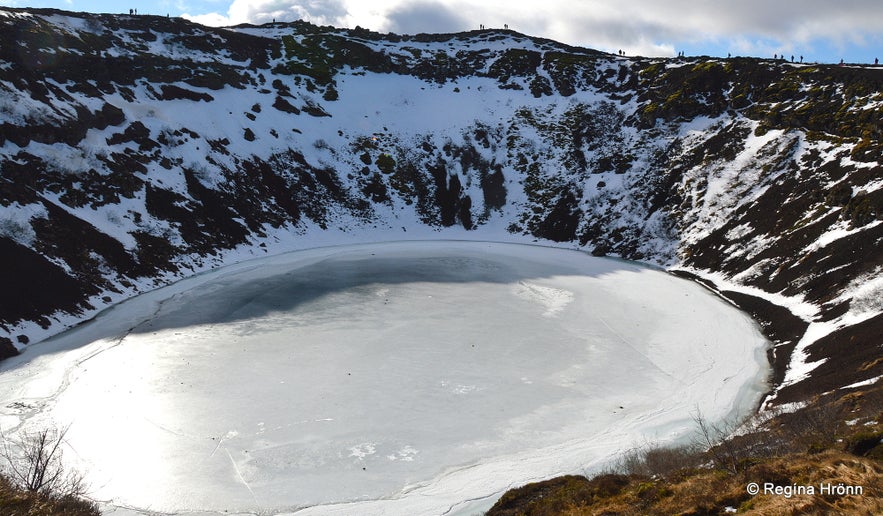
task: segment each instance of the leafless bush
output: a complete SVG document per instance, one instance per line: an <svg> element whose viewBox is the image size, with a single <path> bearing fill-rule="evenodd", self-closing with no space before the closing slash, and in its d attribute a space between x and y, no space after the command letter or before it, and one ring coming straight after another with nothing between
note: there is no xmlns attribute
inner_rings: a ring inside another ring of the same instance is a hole
<svg viewBox="0 0 883 516"><path fill-rule="evenodd" d="M692 443L678 446L663 446L649 443L632 450L622 455L612 470L616 473L664 477L674 472L686 468L695 467L702 463L704 456L704 451Z"/></svg>
<svg viewBox="0 0 883 516"><path fill-rule="evenodd" d="M694 445L683 445L682 446L663 448L656 448L647 451L644 456L644 462L649 472L653 475L658 475L665 476L675 471L696 466L701 462L701 453Z"/></svg>
<svg viewBox="0 0 883 516"><path fill-rule="evenodd" d="M840 426L840 419L837 412L837 408L832 404L821 404L817 406L804 409L788 415L789 422L785 427L790 441L806 450L815 446L827 446L833 444L837 438L837 433Z"/></svg>
<svg viewBox="0 0 883 516"><path fill-rule="evenodd" d="M752 460L764 457L769 457L790 451L792 440L785 436L779 428L771 427L770 421L775 415L759 414L745 421L727 420L713 424L698 412L693 415L697 430L694 444L703 449L714 467L734 473L738 473L750 465Z"/></svg>
<svg viewBox="0 0 883 516"><path fill-rule="evenodd" d="M623 454L605 471L609 473L664 477L682 469L709 466L735 474L746 470L759 459L790 453L825 449L835 443L841 426L836 407L830 403L789 413L773 409L757 414L745 421L731 420L712 422L707 419L697 410L692 417L696 428L694 437L689 444L680 446L661 446L648 442Z"/></svg>
<svg viewBox="0 0 883 516"><path fill-rule="evenodd" d="M0 454L5 462L4 469L10 481L21 490L42 494L50 498L59 499L72 497L79 498L86 494L86 485L82 474L66 468L63 463L63 445L69 426L62 429L52 427L33 432L25 432L16 440L7 440L4 435L2 448Z"/></svg>
<svg viewBox="0 0 883 516"><path fill-rule="evenodd" d="M739 473L741 461L749 456L731 437L741 425L730 421L715 423L709 421L698 411L692 417L698 431L694 440L695 445L706 450L709 457L716 468L726 470L732 473Z"/></svg>

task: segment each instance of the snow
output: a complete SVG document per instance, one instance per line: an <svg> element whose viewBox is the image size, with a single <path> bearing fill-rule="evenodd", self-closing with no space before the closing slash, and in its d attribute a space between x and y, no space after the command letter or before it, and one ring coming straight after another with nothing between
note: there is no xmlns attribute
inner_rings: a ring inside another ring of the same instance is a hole
<svg viewBox="0 0 883 516"><path fill-rule="evenodd" d="M866 380L858 382L843 387L840 389L847 389L863 387L873 385L883 377L883 375Z"/></svg>
<svg viewBox="0 0 883 516"><path fill-rule="evenodd" d="M844 327L858 324L875 316L880 313L883 296L883 276L879 275L882 269L878 268L866 274L858 277L845 287L837 300L842 302L849 300L849 310L844 314L830 321L816 322L809 318L805 319L811 322L805 333L796 346L792 354L791 362L783 382L782 386L793 384L807 378L814 369L824 361L808 362L808 347L815 342Z"/></svg>
<svg viewBox="0 0 883 516"><path fill-rule="evenodd" d="M858 227L852 227L850 222L841 220L834 224L824 233L803 251L803 253L812 252L825 247L838 240L870 229L879 225L883 222L878 220L864 226Z"/></svg>
<svg viewBox="0 0 883 516"><path fill-rule="evenodd" d="M38 17L60 29L65 32L72 33L83 32L100 33L103 28L100 23L86 18L57 14L39 15Z"/></svg>
<svg viewBox="0 0 883 516"><path fill-rule="evenodd" d="M782 387L796 383L806 378L814 369L822 364L824 360L813 362L808 362L809 355L807 350L809 346L818 340L826 336L836 329L835 325L829 322L821 323L810 323L805 332L794 348L789 365L782 383Z"/></svg>
<svg viewBox="0 0 883 516"><path fill-rule="evenodd" d="M550 106L548 98L535 99L529 90L501 90L496 81L487 77L460 78L440 85L405 76L343 69L335 77L340 98L332 103L292 86L294 98L289 99L296 106L318 102L332 117L293 116L272 108L277 92L247 87L244 91L228 86L217 91L177 83L178 87L209 94L216 100L208 103L187 100L158 101L143 81L133 87L134 100L114 93L104 99L123 110L127 120L142 122L156 140L161 133L185 127L200 136L169 137L174 143L163 148L163 156L199 172L199 179L212 188L224 182L223 168L235 170L242 159L265 158L288 149L303 153L309 163L338 170L345 187L356 191L357 185L345 178L347 171L359 169L355 154L346 151L359 137L376 136L382 149L413 148L426 138L436 149L446 144L460 145L468 139L470 131L480 125L502 134L514 146L475 147L479 154L490 163L512 163L508 154L519 151L544 157L542 176L579 175L579 171L561 170L562 151L555 146L556 131L549 128L561 115L581 103L590 107L611 101L606 95L593 91L581 91ZM546 472L574 471L600 463L624 443L675 421L682 412L680 404L657 418L638 416L641 407L627 407L623 416L632 418L617 426L574 401L572 409L591 412L592 432L609 423L612 429L594 450L581 445L589 430L577 432L571 428L536 428L538 445L517 447L518 435L471 437L483 443L498 443L499 450L446 466L445 472L425 466L442 452L404 440L394 443L368 435L350 442L339 442L333 460L373 464L378 461L387 467L370 482L352 484L371 492L364 497L376 501L350 506L340 500L317 500L316 512L420 512L424 508L416 500L421 497L467 512L472 506L461 501L476 497L480 506L508 485L488 484L485 477L517 483L546 476ZM765 158L792 148L794 161L817 149L823 163L839 160L843 166L871 167L840 155L842 148L773 130L754 135L757 124L740 117L736 122L750 129L743 147L731 161L704 163L684 172L683 188L692 199L683 234L673 234L662 211L647 218L642 204L630 192L641 191L645 171L654 166L654 156L674 143L675 137L656 136L623 126L610 147L629 147L635 154L632 169L625 174L605 173L585 176L581 202L594 217L615 217L610 229L641 229L640 250L649 262L673 267L678 247L703 239L730 219L742 205L753 202L783 170L764 170ZM657 320L656 301L647 304L647 297L666 298L667 287L657 291L642 280L639 285L628 283L640 274L623 266L595 278L599 283L590 286L571 279L571 275L516 278L505 292L471 290L457 294L457 299L483 300L482 295L495 292L507 301L497 306L510 307L507 317L526 316L511 323L514 329L530 320L541 327L558 323L585 329L574 338L585 338L588 334L607 343L633 362L648 365L648 378L672 388L678 385L675 379L692 370L683 362L692 360L700 379L720 368L720 364L739 364L751 359L756 346L715 362L712 355L697 357L688 354L672 358L670 348L682 344L676 339L655 339L645 333L646 327L623 327L623 313L632 314L635 306L647 305L648 312L642 314ZM357 220L348 213L331 213L327 231L308 221L276 229L265 227L266 238L253 237L252 242L233 250L222 250L217 257L182 256L180 276L145 278L119 292L103 292L88 301L97 308L79 315L51 314L52 325L45 330L28 321L2 329L8 337L27 335L34 343L100 313L100 309L193 272L195 274L262 255L277 255L294 249L344 243L433 238L530 242L533 238L506 232L532 206L518 179L525 177L509 167L504 169L508 203L500 210L491 211L478 230L468 232L461 228L432 229L420 223L414 206L406 206L396 195L390 206L377 204L372 221ZM162 347L138 331L125 338L125 346L116 347L103 330L91 334L84 329L28 347L25 357L14 363L24 364L21 375L36 370L26 364L32 359L48 362L46 376L36 375L29 388L42 384L41 377L59 392L34 395L45 407L36 405L26 415L8 409L0 418L2 424L53 416L80 396L106 396L100 385L88 383L100 366L113 369L111 359L128 360L130 371L142 371L152 362L188 356L180 345L183 336L159 332ZM716 285L759 297L785 307L812 325L796 347L785 385L804 379L818 363L807 363L809 344L848 324L855 324L879 312L883 284L878 270L868 277L857 279L839 294L838 301L851 299L849 312L829 323L816 323L819 307L796 298L739 285L763 271L766 261L730 277L705 271L690 270ZM199 466L214 483L223 472L246 499L273 488L253 478L266 474L268 466L244 453L249 445L253 452L260 444L257 437L272 431L270 413L265 403L259 409L264 416L250 428L219 428L213 455ZM137 245L131 233L139 229L166 236L173 244L182 242L174 226L149 215L143 190L119 203L95 208L63 206L70 213L132 249ZM77 148L32 142L22 149L8 141L0 149L8 157L22 151L41 157L50 170L73 173L94 168L100 173L108 172L101 160L101 152L124 152L135 147L132 142L108 146L107 137L124 129L124 126L89 131ZM157 450L193 458L198 446L181 436L160 430L142 430L144 414L159 410L161 419L167 415L152 397L143 401L143 414L120 410L113 415L100 413L88 417L105 422L107 428L125 428L143 446L134 460L163 467ZM237 271L261 277L254 261L202 275L148 294L100 315L99 322L88 327L100 327L121 314L130 313L116 334L152 318L152 310L163 306L145 305L151 299L166 306L183 306L174 296L186 297L191 288L220 284L222 276L238 281ZM456 60L456 51L474 47L499 51L517 47L544 52L555 45L486 33L460 38L452 45L448 43L405 41L400 43L362 41L371 47L408 57L410 48L443 53ZM23 94L10 82L0 82L5 95L0 112L8 121L22 126L24 120L32 123L58 123L75 114L74 105L50 92L50 105ZM136 55L145 51L175 59L196 61L217 60L255 76L226 54L190 51L176 41L176 35L156 33L157 39L142 46L141 37L124 30L115 31L120 42L108 50L108 55ZM489 396L495 392L476 377L455 376L469 369L460 363L440 362L453 368L452 376L432 377L436 381L422 387L430 398L451 401ZM41 204L0 206L0 233L32 246L35 235L28 222L46 214ZM518 387L551 390L550 384L565 394L577 391L593 361L575 362L559 372L556 381L522 372L509 378ZM674 129L687 150L699 147L728 120L725 118L699 117ZM179 168L169 171L152 162L142 178L153 185L188 195L183 175ZM819 240L803 251L807 253L876 226L880 221L852 230L846 222L835 223ZM474 171L461 169L455 162L448 163L452 173L458 173L465 192L475 203L473 215L481 211L482 192ZM101 24L75 17L43 16L44 19L71 33L103 30ZM751 257L773 242L773 237L758 235L745 244L734 245L725 252ZM321 413L288 422L298 428L331 428L341 424L340 418L324 417ZM516 423L509 428L531 428L530 415L555 410L552 401L536 401L524 414L511 416ZM310 266L306 257L323 251L273 258L263 263L293 270ZM208 343L230 330L229 324L194 324ZM291 35L293 28L235 28L237 31L272 38ZM439 302L446 298L436 282L408 290L428 296L420 302ZM178 388L167 378L149 377L153 384L170 390L155 397L168 400L174 407L182 399L170 397ZM103 102L69 91L76 101L94 112ZM726 234L733 241L753 232L748 223L735 227ZM371 302L399 292L402 285L380 286ZM213 151L208 141L229 138L228 154ZM572 314L589 308L591 328L583 328ZM613 296L609 306L587 306L591 296ZM598 70L617 69L620 59L599 59ZM683 330L656 323L662 336L680 336ZM700 400L718 408L734 395L725 389L719 400ZM719 393L721 381L700 380L705 391ZM173 492L164 499L170 508L187 496ZM590 385L604 391L617 383L591 379ZM107 372L121 386L132 380L120 372ZM185 489L170 483L153 486L161 492ZM636 110L637 99L616 108L625 113ZM863 189L873 191L883 187L883 180L873 180ZM448 313L459 324L475 314ZM240 137L246 127L256 132L255 142ZM132 405L123 392L109 402ZM407 482L392 473L406 471L415 474ZM142 214L142 223L127 220L129 212ZM192 378L206 382L210 375L204 370ZM605 282L629 285L627 288L604 288ZM81 373L70 365L80 361L88 366ZM513 307L534 307L529 317ZM263 109L245 116L251 105L260 104ZM332 460L320 453L303 460ZM586 149L587 160L598 158L596 150ZM412 469L395 469L385 462L403 464ZM61 206L59 195L48 194L49 200ZM230 378L241 372L219 369ZM132 307L147 307L145 312L128 312ZM395 487L378 477L388 474ZM291 87L292 77L277 77ZM273 506L285 511L287 500ZM0 16L26 16L0 11ZM255 325L267 323L267 317L257 319ZM278 138L269 134L269 127L278 131ZM240 394L227 393L234 402ZM279 429L285 439L296 439ZM605 315L605 309L623 312ZM136 498L144 494L131 487ZM469 254L457 244L450 247ZM607 183L603 189L597 188L598 181ZM58 357L46 350L59 349ZM342 289L344 299L354 300ZM495 350L505 356L506 347ZM11 381L7 373L0 382ZM473 444L472 451L485 449ZM622 374L632 379L633 371Z"/></svg>
<svg viewBox="0 0 883 516"><path fill-rule="evenodd" d="M39 204L32 204L22 205L16 202L14 202L7 206L0 205L0 236L4 236L24 245L30 245L34 242L36 235L31 225L31 220L35 218L45 218L47 214L45 207Z"/></svg>
<svg viewBox="0 0 883 516"><path fill-rule="evenodd" d="M681 269L711 282L721 290L729 290L760 298L787 309L796 316L806 321L810 321L818 315L819 308L813 304L797 297L786 296L779 293L770 293L758 288L737 283L722 273L711 272L689 267L680 267Z"/></svg>
<svg viewBox="0 0 883 516"><path fill-rule="evenodd" d="M29 95L24 95L13 83L6 81L0 81L0 90L3 94L0 98L0 113L5 121L18 125L25 125L29 123L49 122L56 121L61 117L44 103L35 100ZM7 141L0 149L4 149L13 145L12 143Z"/></svg>
<svg viewBox="0 0 883 516"><path fill-rule="evenodd" d="M0 365L0 424L6 436L51 422L72 425L67 437L75 458L107 510L125 507L164 512L212 511L314 514L437 514L469 510L491 501L514 484L600 467L616 453L640 441L667 442L690 434L695 410L714 421L751 414L765 389L767 343L749 318L695 284L630 262L590 257L581 252L511 244L436 241L334 246L253 260L193 277L129 300L99 315L96 320L34 346Z"/></svg>
<svg viewBox="0 0 883 516"><path fill-rule="evenodd" d="M883 311L883 265L875 269L866 275L861 276L857 278L848 285L839 299L843 300L850 299L850 307L849 314L856 316L873 316Z"/></svg>
<svg viewBox="0 0 883 516"><path fill-rule="evenodd" d="M33 16L29 13L25 12L15 12L15 13L0 9L0 16L12 18L24 18Z"/></svg>
<svg viewBox="0 0 883 516"><path fill-rule="evenodd" d="M692 225L683 236L683 242L693 242L700 240L725 223L739 207L754 201L765 192L772 178L764 176L763 155L773 149L777 152L791 143L790 139L784 137L782 131L770 131L762 136L756 136L753 132L757 122L743 120L738 123L747 125L751 131L743 143L744 147L733 160L700 165L684 178L688 181L706 185L704 189L696 188L694 213L690 216L701 223ZM681 127L681 133L686 141L696 143L706 140L709 136L709 129L722 121L705 117L699 117ZM744 254L750 255L764 248L767 243L756 237L753 242L743 250L737 247L733 251L742 250ZM743 225L728 232L728 238L737 237L741 232L749 229Z"/></svg>

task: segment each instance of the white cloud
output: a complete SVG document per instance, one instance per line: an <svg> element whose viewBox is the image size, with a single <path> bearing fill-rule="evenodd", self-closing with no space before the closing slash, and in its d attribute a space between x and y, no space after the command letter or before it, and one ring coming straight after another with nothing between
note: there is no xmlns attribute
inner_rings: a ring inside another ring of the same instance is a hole
<svg viewBox="0 0 883 516"><path fill-rule="evenodd" d="M198 22L213 25L223 25L304 19L319 24L352 27L358 25L375 30L405 33L440 32L475 29L481 24L490 27L502 27L505 23L515 30L572 44L610 50L623 49L632 54L660 55L673 53L675 44L712 41L734 49L759 50L775 49L788 50L818 40L826 40L830 45L879 43L883 14L878 0L848 0L841 2L826 0L669 0L633 0L627 3L620 0L544 0L540 1L499 0L234 0L225 14L213 13L186 17Z"/></svg>
<svg viewBox="0 0 883 516"><path fill-rule="evenodd" d="M219 26L246 23L259 24L268 23L274 20L281 21L290 21L298 19L306 20L319 25L326 25L345 26L348 21L347 17L348 11L346 0L233 0L226 14L212 13L196 15L182 14L183 17L201 24Z"/></svg>
<svg viewBox="0 0 883 516"><path fill-rule="evenodd" d="M205 14L197 15L184 14L181 16L197 23L209 26L225 26L232 25L243 22L234 22L227 17L217 13L209 13Z"/></svg>
<svg viewBox="0 0 883 516"><path fill-rule="evenodd" d="M467 15L438 0L421 0L414 2L403 2L390 8L386 14L382 27L383 30L399 33L410 33L429 32L440 33L457 32L470 28L473 24Z"/></svg>

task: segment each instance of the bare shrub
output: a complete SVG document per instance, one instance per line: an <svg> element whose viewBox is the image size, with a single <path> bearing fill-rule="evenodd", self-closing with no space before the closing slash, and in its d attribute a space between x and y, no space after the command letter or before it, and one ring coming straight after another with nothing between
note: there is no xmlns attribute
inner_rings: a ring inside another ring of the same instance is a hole
<svg viewBox="0 0 883 516"><path fill-rule="evenodd" d="M751 465L752 461L762 457L771 457L787 451L790 446L790 440L784 437L780 430L769 427L771 415L757 415L743 422L732 420L726 420L716 423L708 421L698 410L693 416L697 431L693 442L695 446L705 450L707 457L715 468L737 474Z"/></svg>
<svg viewBox="0 0 883 516"><path fill-rule="evenodd" d="M727 439L731 441L730 449L738 455L739 460L743 461L765 457L772 457L790 451L791 445L791 440L782 435L782 429L770 423L782 413L777 410L768 410L768 411L756 414L740 425L728 425L725 431L730 431L730 427L735 426L731 434Z"/></svg>
<svg viewBox="0 0 883 516"><path fill-rule="evenodd" d="M83 497L87 491L84 477L78 472L66 469L63 463L63 443L69 427L61 429L51 427L33 432L25 432L18 439L12 440L3 439L3 446L0 454L5 462L5 472L12 483L21 490L41 494L53 499L78 498Z"/></svg>
<svg viewBox="0 0 883 516"><path fill-rule="evenodd" d="M644 456L644 462L649 472L654 475L666 476L675 471L698 466L701 461L701 453L694 445L684 445L679 447L657 448L648 450Z"/></svg>
<svg viewBox="0 0 883 516"><path fill-rule="evenodd" d="M732 443L728 438L736 430L735 425L726 423L713 423L707 420L698 410L692 417L697 429L697 434L694 442L697 446L706 450L715 467L719 469L723 469L734 473L738 472L738 466L739 460L736 455Z"/></svg>
<svg viewBox="0 0 883 516"><path fill-rule="evenodd" d="M662 446L649 443L632 450L622 455L612 470L620 473L656 477L665 477L676 471L699 466L703 461L705 451L692 443L678 446Z"/></svg>
<svg viewBox="0 0 883 516"><path fill-rule="evenodd" d="M804 409L789 415L785 431L788 435L790 441L804 450L794 450L799 451L828 448L835 443L840 425L840 420L836 407L832 404L820 404L817 406Z"/></svg>

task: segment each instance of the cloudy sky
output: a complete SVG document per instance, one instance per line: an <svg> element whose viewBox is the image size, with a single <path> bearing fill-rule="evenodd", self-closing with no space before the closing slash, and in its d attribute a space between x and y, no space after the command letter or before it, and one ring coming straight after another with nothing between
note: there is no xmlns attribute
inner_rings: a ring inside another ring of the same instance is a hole
<svg viewBox="0 0 883 516"><path fill-rule="evenodd" d="M383 32L409 33L426 32L453 32L478 28L480 24L491 28L507 26L522 33L612 52L622 49L629 55L672 56L681 51L691 55L725 56L729 54L771 57L775 54L799 57L803 55L806 61L871 63L877 57L883 58L883 3L879 0L644 0L384 0L130 0L129 4L106 0L0 0L0 5L23 7L52 7L74 11L119 12L137 7L139 13L181 16L208 25L257 24L298 19L342 27L360 26Z"/></svg>

